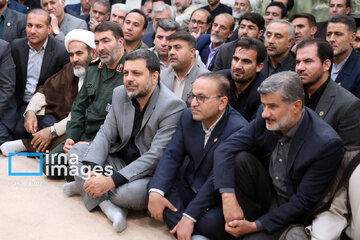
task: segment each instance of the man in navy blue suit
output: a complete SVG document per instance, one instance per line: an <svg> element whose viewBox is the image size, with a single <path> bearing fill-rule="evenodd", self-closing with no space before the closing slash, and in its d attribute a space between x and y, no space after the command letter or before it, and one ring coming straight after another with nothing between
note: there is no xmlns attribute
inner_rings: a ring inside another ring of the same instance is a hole
<svg viewBox="0 0 360 240"><path fill-rule="evenodd" d="M148 210L156 220L164 221L172 229L170 233L177 234L178 239L190 239L191 235L202 235L214 239L223 239L227 235L224 228L225 222L222 213L220 199L213 186L212 166L214 149L231 134L247 125L247 121L228 104L229 81L222 75L215 73L207 73L202 75L193 83L191 109L184 110L175 133L159 163L153 177L149 183L149 197Z"/></svg>
<svg viewBox="0 0 360 240"><path fill-rule="evenodd" d="M256 118L248 126L235 133L219 145L214 155L214 178L215 188L220 191L224 215L226 223L225 228L227 232L242 239L277 239L283 229L291 224L301 222L302 217L318 202L337 171L343 152L342 140L334 130L314 112L304 106L304 91L300 77L293 72L280 72L264 80L258 89L263 107Z"/></svg>

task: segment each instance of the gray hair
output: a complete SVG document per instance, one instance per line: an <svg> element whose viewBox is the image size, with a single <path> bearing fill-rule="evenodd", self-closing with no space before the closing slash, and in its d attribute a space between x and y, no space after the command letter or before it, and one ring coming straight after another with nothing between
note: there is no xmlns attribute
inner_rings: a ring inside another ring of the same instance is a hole
<svg viewBox="0 0 360 240"><path fill-rule="evenodd" d="M118 3L114 4L113 3L111 10L111 15L114 9L118 9L125 12L126 13L128 13L128 10L125 4Z"/></svg>
<svg viewBox="0 0 360 240"><path fill-rule="evenodd" d="M282 19L279 19L271 21L268 25L268 27L273 23L279 22L280 23L287 24L289 26L288 39L294 39L295 37L295 29L293 25L293 24L286 20Z"/></svg>
<svg viewBox="0 0 360 240"><path fill-rule="evenodd" d="M91 7L92 9L95 3L99 3L104 6L107 7L107 13L109 13L111 9L110 3L109 0L94 0Z"/></svg>
<svg viewBox="0 0 360 240"><path fill-rule="evenodd" d="M304 108L304 101L305 95L303 85L301 79L295 72L289 71L284 71L272 75L265 79L257 89L260 94L279 93L282 99L285 103L290 104L297 100L301 100Z"/></svg>
<svg viewBox="0 0 360 240"><path fill-rule="evenodd" d="M154 18L155 12L162 12L166 10L169 10L171 13L171 19L175 20L176 15L175 11L172 7L167 4L163 4L158 6L154 8L153 7L152 14L152 19Z"/></svg>
<svg viewBox="0 0 360 240"><path fill-rule="evenodd" d="M158 21L155 28L155 32L157 31L158 27L159 27L166 31L178 31L180 30L180 26L179 23L174 20L170 19L162 19Z"/></svg>

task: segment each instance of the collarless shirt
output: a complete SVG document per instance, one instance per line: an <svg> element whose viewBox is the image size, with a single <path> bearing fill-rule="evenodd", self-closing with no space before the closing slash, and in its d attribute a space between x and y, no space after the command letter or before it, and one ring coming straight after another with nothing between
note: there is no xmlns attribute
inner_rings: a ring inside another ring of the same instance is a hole
<svg viewBox="0 0 360 240"><path fill-rule="evenodd" d="M31 46L30 42L28 42L29 48L29 54L27 70L27 79L26 84L23 101L25 102L29 102L35 91L38 83L41 71L42 64L46 46L47 46L48 39L47 38L45 42L43 45L40 49L41 50L37 51Z"/></svg>
<svg viewBox="0 0 360 240"><path fill-rule="evenodd" d="M311 97L309 97L306 90L305 91L305 106L308 107L314 111L315 111L317 105L324 91L330 80L330 78L329 78L315 91L316 92L312 94Z"/></svg>
<svg viewBox="0 0 360 240"><path fill-rule="evenodd" d="M212 42L210 42L209 47L210 52L208 56L207 63L206 61L206 66L208 69L212 61L215 57L217 53L218 52L221 45L215 48L212 48Z"/></svg>
<svg viewBox="0 0 360 240"><path fill-rule="evenodd" d="M276 191L277 195L287 200L288 200L287 190L286 183L286 169L288 160L288 156L292 141L292 140L296 133L303 120L304 112L303 112L301 117L299 121L292 127L286 135L282 135L280 131L276 131L274 132L279 138L277 145L272 153L270 160L269 169L269 174L273 185Z"/></svg>
<svg viewBox="0 0 360 240"><path fill-rule="evenodd" d="M333 62L331 72L331 77L333 81L335 81L340 72L348 59L350 57L351 53L350 51L350 54L341 62L337 65Z"/></svg>
<svg viewBox="0 0 360 240"><path fill-rule="evenodd" d="M268 71L267 76L269 76L275 73L279 72L280 68L284 65L285 65L285 63L289 62L291 57L290 54L291 56L290 50L289 52L286 56L285 58L284 58L275 65L275 69L273 66L271 62L269 57L267 57L266 61L268 61Z"/></svg>

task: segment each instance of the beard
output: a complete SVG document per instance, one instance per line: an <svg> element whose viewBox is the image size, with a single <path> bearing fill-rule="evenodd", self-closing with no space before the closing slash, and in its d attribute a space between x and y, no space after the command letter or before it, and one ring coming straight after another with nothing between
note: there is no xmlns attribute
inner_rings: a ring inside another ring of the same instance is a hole
<svg viewBox="0 0 360 240"><path fill-rule="evenodd" d="M211 33L210 39L212 43L216 43L216 44L224 42L227 40L227 37L221 38L218 37L212 34Z"/></svg>
<svg viewBox="0 0 360 240"><path fill-rule="evenodd" d="M273 123L273 126L270 126L266 120L266 128L270 131L280 131L288 129L292 126L295 120L292 116L289 110L286 115L281 119L278 119L276 123ZM272 120L274 119L270 119L268 120ZM264 119L267 120L269 119Z"/></svg>
<svg viewBox="0 0 360 240"><path fill-rule="evenodd" d="M73 68L73 72L76 77L80 77L85 76L86 72L86 68L84 67L80 67L78 68Z"/></svg>
<svg viewBox="0 0 360 240"><path fill-rule="evenodd" d="M141 98L147 96L150 92L152 88L152 83L151 78L150 78L147 85L143 88L139 88L139 85L136 83L131 81L126 83L126 87L125 88L128 96L132 99ZM126 88L131 86L134 87L138 87L138 89L131 91Z"/></svg>

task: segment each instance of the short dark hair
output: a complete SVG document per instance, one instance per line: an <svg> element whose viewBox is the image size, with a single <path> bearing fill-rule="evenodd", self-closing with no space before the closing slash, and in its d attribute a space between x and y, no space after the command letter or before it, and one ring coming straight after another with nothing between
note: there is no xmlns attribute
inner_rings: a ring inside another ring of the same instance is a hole
<svg viewBox="0 0 360 240"><path fill-rule="evenodd" d="M260 40L253 38L249 37L238 40L236 43L235 49L239 47L246 49L251 49L257 51L256 62L257 65L264 61L267 55L267 51L265 46Z"/></svg>
<svg viewBox="0 0 360 240"><path fill-rule="evenodd" d="M47 16L47 18L46 25L49 26L50 26L51 22L51 18L47 11L44 10L40 8L37 8L33 9L29 12L28 12L27 16L31 14L38 15L43 15Z"/></svg>
<svg viewBox="0 0 360 240"><path fill-rule="evenodd" d="M298 50L311 45L316 45L317 47L317 55L320 59L322 64L324 61L328 59L332 62L333 62L333 56L334 56L332 47L331 46L326 40L317 38L313 39L310 38L302 41L297 45L296 50L296 54ZM329 70L330 73L331 69L331 67Z"/></svg>
<svg viewBox="0 0 360 240"><path fill-rule="evenodd" d="M107 13L109 13L111 9L111 6L109 0L94 0L91 6L91 8L93 7L95 3L99 3L107 8Z"/></svg>
<svg viewBox="0 0 360 240"><path fill-rule="evenodd" d="M281 10L281 18L283 18L287 16L287 9L283 3L281 2L272 2L266 7L265 12L266 12L269 7L274 6L279 7Z"/></svg>
<svg viewBox="0 0 360 240"><path fill-rule="evenodd" d="M129 60L131 60L144 59L146 62L146 68L152 73L156 72L156 71L160 73L160 62L157 56L151 51L144 49L138 49L126 54L125 58L125 62Z"/></svg>
<svg viewBox="0 0 360 240"><path fill-rule="evenodd" d="M179 23L174 20L170 19L162 19L158 21L155 28L155 34L157 31L158 27L166 31L178 31L180 30L180 26Z"/></svg>
<svg viewBox="0 0 360 240"><path fill-rule="evenodd" d="M171 0L152 0L153 3L156 2L162 1L163 2L166 4L170 5L171 6L172 5Z"/></svg>
<svg viewBox="0 0 360 240"><path fill-rule="evenodd" d="M294 0L288 0L287 5L286 7L289 12L293 9L294 5ZM271 1L273 2L274 0Z"/></svg>
<svg viewBox="0 0 360 240"><path fill-rule="evenodd" d="M191 13L190 19L191 19L194 13L198 11L203 11L207 16L206 23L209 24L211 23L211 15L208 10L201 8L199 8L197 9Z"/></svg>
<svg viewBox="0 0 360 240"><path fill-rule="evenodd" d="M252 22L258 27L259 31L264 29L265 23L264 19L260 14L253 12L249 12L251 13L246 12L245 14L241 16L239 20L239 25L242 21L243 20L247 20Z"/></svg>
<svg viewBox="0 0 360 240"><path fill-rule="evenodd" d="M143 18L144 20L144 24L143 29L146 29L148 25L148 20L146 16L143 11L142 11L139 9L134 9L130 11L125 15L124 21L125 21L127 16L131 13L136 13L140 14Z"/></svg>
<svg viewBox="0 0 360 240"><path fill-rule="evenodd" d="M352 17L345 15L339 15L332 17L329 21L329 23L341 23L347 26L347 28L348 32L352 33L356 32L356 23L353 17Z"/></svg>
<svg viewBox="0 0 360 240"><path fill-rule="evenodd" d="M188 42L190 48L196 48L196 41L193 35L192 36L189 32L179 31L172 34L166 38L168 41L175 40L183 40L187 42Z"/></svg>
<svg viewBox="0 0 360 240"><path fill-rule="evenodd" d="M94 30L94 33L99 32L111 31L116 40L117 40L124 37L123 32L119 24L112 22L106 21L97 25Z"/></svg>
<svg viewBox="0 0 360 240"><path fill-rule="evenodd" d="M222 74L213 72L206 72L208 73L201 74L201 75L197 77L197 79L202 78L207 78L212 81L216 82L216 83L218 87L218 96L224 96L228 97L230 92L230 83L228 79Z"/></svg>
<svg viewBox="0 0 360 240"><path fill-rule="evenodd" d="M345 3L345 7L350 7L351 9L351 0L346 0ZM329 0L329 6L331 1L332 0Z"/></svg>
<svg viewBox="0 0 360 240"><path fill-rule="evenodd" d="M316 26L316 20L315 16L309 13L297 13L293 15L289 20L291 22L296 19L299 18L306 18L308 22L311 27Z"/></svg>

